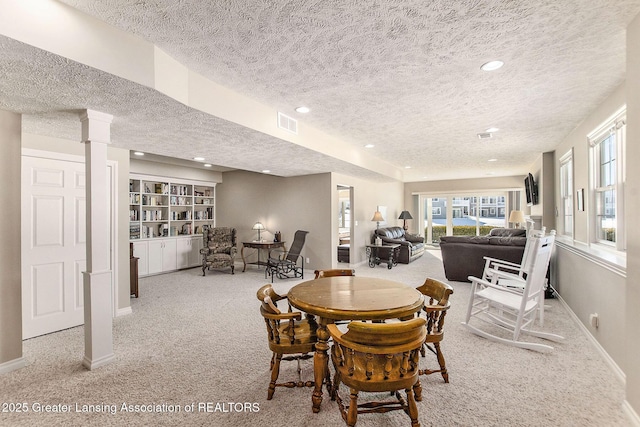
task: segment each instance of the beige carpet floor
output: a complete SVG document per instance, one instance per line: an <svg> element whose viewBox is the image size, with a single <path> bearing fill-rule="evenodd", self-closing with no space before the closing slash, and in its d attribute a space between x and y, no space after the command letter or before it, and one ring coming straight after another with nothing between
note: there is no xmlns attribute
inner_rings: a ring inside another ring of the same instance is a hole
<svg viewBox="0 0 640 427"><path fill-rule="evenodd" d="M266 282L261 271L253 267L243 274L238 267L235 275L215 270L202 277L199 268L140 279L140 299L132 299L133 314L114 319L115 362L93 371L83 369L83 328L79 327L24 341L24 355L28 363L25 368L0 376L0 426L123 426L127 425L206 426L343 426L336 404L325 396L320 414L311 413L311 389L277 389L273 400L266 401L270 359L264 324L259 312L255 291ZM454 287L443 349L450 375L450 383L446 385L438 374L422 378L423 400L419 405L421 426L626 426L627 422L622 410L624 388L558 300L549 300L544 329L567 337L552 353L544 354L502 345L470 334L460 323L463 319L469 293L469 283L451 282ZM356 275L389 278L417 287L428 277L444 279L439 251L431 250L417 261L388 270L384 267L356 266ZM358 426L409 426L409 419L402 411L385 414L360 415ZM296 378L295 363L283 363L281 379ZM275 289L283 294L300 279L275 282ZM312 378L312 362L305 362L302 376ZM421 362L433 365L436 359L429 354ZM25 412L4 412L18 407L29 410Z"/></svg>

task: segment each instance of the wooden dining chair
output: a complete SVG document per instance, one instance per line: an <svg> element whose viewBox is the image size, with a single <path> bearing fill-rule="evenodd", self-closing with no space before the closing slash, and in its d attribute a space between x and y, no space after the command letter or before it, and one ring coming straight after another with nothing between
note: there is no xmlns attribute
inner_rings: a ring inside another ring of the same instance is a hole
<svg viewBox="0 0 640 427"><path fill-rule="evenodd" d="M440 369L420 369L419 375L427 375L440 372L445 382L449 383L449 377L441 347L441 342L444 337L444 325L445 317L450 306L449 297L453 292L453 288L446 283L431 278L427 278L423 285L417 288L425 297L425 304L419 315L426 317L426 335L424 344L421 349L421 354L424 358L427 348L436 355ZM418 389L417 400L422 400Z"/></svg>
<svg viewBox="0 0 640 427"><path fill-rule="evenodd" d="M324 277L347 276L355 276L355 269L328 269L324 270L314 270L315 275L315 279Z"/></svg>
<svg viewBox="0 0 640 427"><path fill-rule="evenodd" d="M277 387L285 387L289 388L300 387L314 387L314 381L302 381L300 361L312 358L315 350L317 324L313 316L309 315L302 318L303 313L296 311L281 312L277 305L278 301L287 299L287 297L278 295L273 289L271 284L266 284L257 291L257 296L261 303L260 311L265 321L269 348L273 353L270 366L271 378L268 390L267 400L271 400ZM277 383L279 375L281 360L298 362L298 381L292 381L281 383Z"/></svg>
<svg viewBox="0 0 640 427"><path fill-rule="evenodd" d="M410 416L412 427L419 427L418 412L413 390L419 382L418 372L419 353L426 336L425 319L415 318L407 321L391 323L367 323L353 320L347 327L347 332L343 332L334 324L327 325L327 329L334 342L331 351L331 357L335 372L332 398L336 400L343 419L348 426L355 426L358 414L373 413L384 413L396 410L403 410ZM358 404L358 399L360 391L374 393L391 392L396 398ZM340 386L341 382L350 388L350 399L347 407L340 397ZM400 390L405 390L406 398L400 394Z"/></svg>

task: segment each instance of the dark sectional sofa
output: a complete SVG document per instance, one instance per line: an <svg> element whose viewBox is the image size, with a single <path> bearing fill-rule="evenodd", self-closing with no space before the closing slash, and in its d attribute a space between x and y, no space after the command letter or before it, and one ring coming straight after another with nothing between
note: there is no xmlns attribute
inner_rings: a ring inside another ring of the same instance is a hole
<svg viewBox="0 0 640 427"><path fill-rule="evenodd" d="M405 232L404 228L395 226L393 227L377 228L372 237L372 243L374 243L375 237L378 236L382 239L382 244L401 244L397 262L407 264L423 255L425 250L424 243L424 238L419 236L413 235Z"/></svg>
<svg viewBox="0 0 640 427"><path fill-rule="evenodd" d="M517 263L521 262L526 242L526 229L495 228L488 236L442 236L440 244L446 279L454 281L469 281L468 276L482 277L485 263L484 257L487 256Z"/></svg>

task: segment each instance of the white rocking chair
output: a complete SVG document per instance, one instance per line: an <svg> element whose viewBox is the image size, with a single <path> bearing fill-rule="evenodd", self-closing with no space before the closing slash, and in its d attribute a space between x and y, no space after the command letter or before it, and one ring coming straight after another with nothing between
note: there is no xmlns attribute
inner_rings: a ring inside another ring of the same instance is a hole
<svg viewBox="0 0 640 427"><path fill-rule="evenodd" d="M544 237L545 231L545 226L540 230L530 230L530 235L526 243L522 259L521 264L514 263L507 261L485 256L485 264L482 279L508 288L523 291L526 284L526 270L529 268L533 258L531 257L532 237ZM544 321L544 292L540 293L539 310L539 324L543 327ZM551 230L549 236L556 236L556 230ZM545 280L545 290L547 285Z"/></svg>
<svg viewBox="0 0 640 427"><path fill-rule="evenodd" d="M476 277L468 276L471 282L471 294L464 325L473 333L491 340L522 348L544 352L553 350L552 346L539 343L520 341L520 334L525 333L541 338L554 341L562 341L563 337L555 334L532 330L531 327L535 320L536 314L544 300L544 286L546 279L546 275L555 236L551 235L545 237L531 236L530 249L524 271L526 277L523 289L514 289ZM500 337L470 324L472 317L510 331L513 335L512 339Z"/></svg>

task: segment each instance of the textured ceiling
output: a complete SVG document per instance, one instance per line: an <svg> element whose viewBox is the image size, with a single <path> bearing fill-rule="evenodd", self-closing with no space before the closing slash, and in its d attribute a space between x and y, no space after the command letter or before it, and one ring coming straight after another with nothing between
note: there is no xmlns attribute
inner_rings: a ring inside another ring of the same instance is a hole
<svg viewBox="0 0 640 427"><path fill-rule="evenodd" d="M386 160L404 171L405 180L443 179L525 174L541 152L550 151L625 79L625 26L640 10L640 0L487 1L413 0L254 1L148 0L61 0L68 5L151 42L189 68L214 81L296 118L363 151L366 143L376 144L368 153ZM90 108L114 114L113 141L118 146L182 158L209 150L208 160L224 166L258 171L267 168L282 176L332 171L374 179L385 179L377 173L191 109L153 90L5 38L0 38L0 72L10 78L0 80L0 108L29 113L24 120L25 131L77 138L77 109ZM492 73L480 71L479 65L491 59L502 59L506 66ZM492 126L500 128L491 140L479 140L477 134ZM305 104L313 110L306 116L298 116L292 109Z"/></svg>

